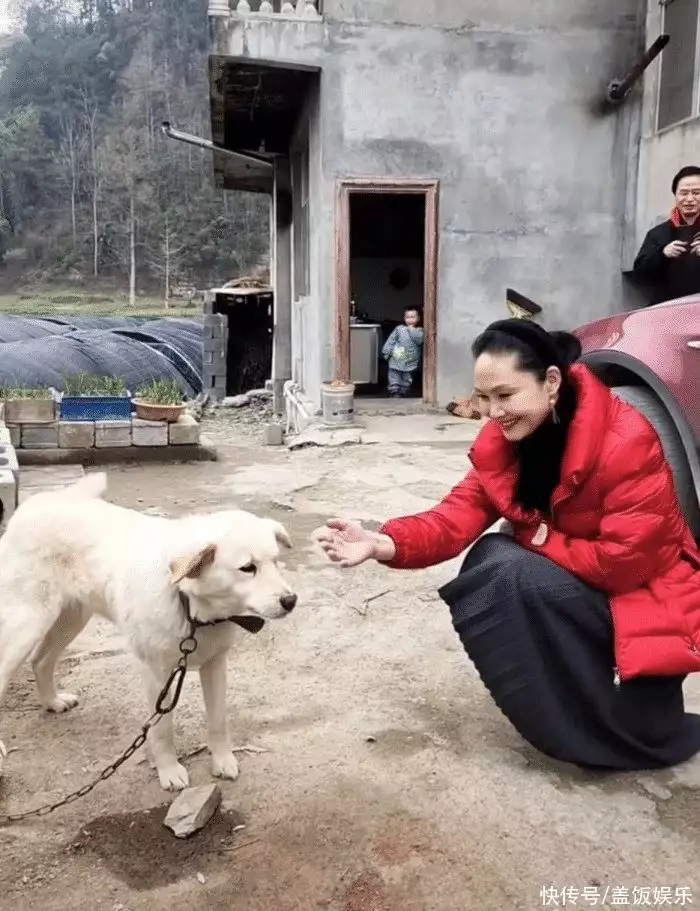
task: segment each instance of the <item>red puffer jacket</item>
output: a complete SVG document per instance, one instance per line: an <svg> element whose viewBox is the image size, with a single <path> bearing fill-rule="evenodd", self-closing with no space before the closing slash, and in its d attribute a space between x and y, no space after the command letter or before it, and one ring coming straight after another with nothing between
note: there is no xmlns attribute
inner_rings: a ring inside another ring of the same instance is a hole
<svg viewBox="0 0 700 911"><path fill-rule="evenodd" d="M390 520L380 529L395 541L396 556L387 566L414 569L434 565L457 556L502 516L513 524L516 541L529 550L542 554L610 598L618 673L622 680L641 675L683 674L700 670L700 553L679 509L672 475L654 428L638 411L612 394L584 365L573 365L570 376L577 389L578 407L570 428L559 486L553 491L551 516L525 510L513 501L518 474L513 449L495 422L486 423L469 453L474 469L434 508L421 514Z"/></svg>

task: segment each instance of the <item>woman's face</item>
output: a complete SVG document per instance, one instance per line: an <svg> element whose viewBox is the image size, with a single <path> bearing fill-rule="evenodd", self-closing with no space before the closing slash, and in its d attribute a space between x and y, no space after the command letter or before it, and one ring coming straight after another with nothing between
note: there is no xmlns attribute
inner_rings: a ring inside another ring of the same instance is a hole
<svg viewBox="0 0 700 911"><path fill-rule="evenodd" d="M552 400L556 399L561 383L561 373L557 367L549 367L544 383L534 374L520 369L517 354L496 354L484 353L476 360L474 372L474 388L478 407L482 415L497 421L508 441L517 442L532 434L551 414Z"/></svg>

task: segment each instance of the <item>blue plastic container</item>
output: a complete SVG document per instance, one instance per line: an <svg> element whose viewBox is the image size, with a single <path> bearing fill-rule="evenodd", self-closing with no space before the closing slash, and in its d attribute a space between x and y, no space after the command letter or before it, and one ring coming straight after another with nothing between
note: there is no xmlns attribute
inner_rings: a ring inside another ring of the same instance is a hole
<svg viewBox="0 0 700 911"><path fill-rule="evenodd" d="M132 411L131 396L63 396L60 405L60 419L65 421L84 422L111 420L131 421Z"/></svg>

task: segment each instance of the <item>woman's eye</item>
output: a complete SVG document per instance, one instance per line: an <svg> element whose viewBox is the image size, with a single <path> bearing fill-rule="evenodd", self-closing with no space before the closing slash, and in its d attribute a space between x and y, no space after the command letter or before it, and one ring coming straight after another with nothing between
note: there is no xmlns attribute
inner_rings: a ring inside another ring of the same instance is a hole
<svg viewBox="0 0 700 911"><path fill-rule="evenodd" d="M254 575L257 571L254 563L249 563L241 567L240 566L240 571L246 573Z"/></svg>

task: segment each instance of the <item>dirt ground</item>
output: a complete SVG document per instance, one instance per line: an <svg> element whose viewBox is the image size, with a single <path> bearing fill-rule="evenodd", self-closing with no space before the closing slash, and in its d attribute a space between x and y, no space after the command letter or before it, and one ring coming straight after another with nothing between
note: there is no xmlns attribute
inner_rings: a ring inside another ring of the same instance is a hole
<svg viewBox="0 0 700 911"><path fill-rule="evenodd" d="M242 772L237 782L222 782L223 808L204 831L181 842L160 824L173 796L161 790L144 750L88 796L50 816L0 831L0 906L18 911L155 911L199 908L222 911L488 911L558 906L682 904L700 899L700 760L658 774L593 775L550 761L525 744L493 705L457 638L435 588L454 574L458 561L427 571L403 573L370 566L347 573L327 564L310 542L311 531L333 514L351 515L371 523L434 504L467 469L463 446L370 445L297 450L258 448L254 433L224 422L210 428L222 453L218 463L116 468L110 472L111 498L124 505L170 516L236 505L271 515L284 522L296 542L286 565L301 599L295 613L253 637L241 631L239 648L230 658L229 707L234 742L265 751L239 752ZM10 752L0 787L0 811L18 811L56 798L86 782L130 742L148 714L135 663L112 628L94 622L75 643L60 667L62 686L81 695L80 706L64 716L47 716L39 710L29 668L20 673L2 707L0 730ZM175 724L192 785L210 782L201 697L196 676L188 680ZM700 687L694 679L688 686L688 706L700 710ZM565 897L541 892L552 885L569 890Z"/></svg>

